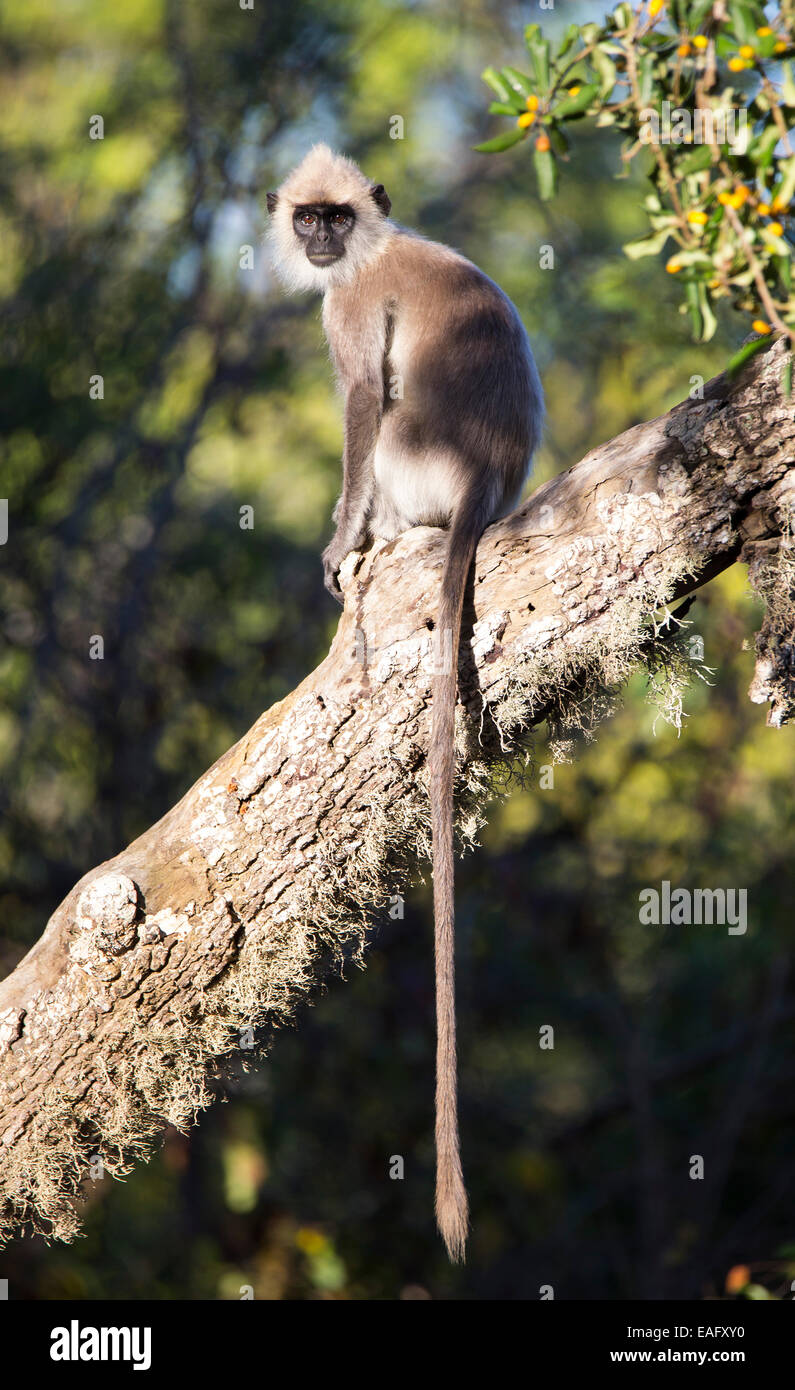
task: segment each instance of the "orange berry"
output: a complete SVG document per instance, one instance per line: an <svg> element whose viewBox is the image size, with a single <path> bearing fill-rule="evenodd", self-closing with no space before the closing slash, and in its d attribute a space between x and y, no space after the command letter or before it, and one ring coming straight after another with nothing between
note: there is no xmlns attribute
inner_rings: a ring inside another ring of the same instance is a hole
<svg viewBox="0 0 795 1390"><path fill-rule="evenodd" d="M746 69L746 64L740 57L732 57L728 62L728 67L731 72L740 72Z"/></svg>
<svg viewBox="0 0 795 1390"><path fill-rule="evenodd" d="M682 266L681 262L677 261L675 257L672 257L666 264L665 270L669 273L674 274L681 270Z"/></svg>
<svg viewBox="0 0 795 1390"><path fill-rule="evenodd" d="M746 44L740 46L738 50L740 56L747 60L753 60L755 56L755 49L750 45Z"/></svg>
<svg viewBox="0 0 795 1390"><path fill-rule="evenodd" d="M537 111L539 104L539 99L537 95L531 94L526 99L526 106L529 111Z"/></svg>
<svg viewBox="0 0 795 1390"><path fill-rule="evenodd" d="M536 140L535 145L536 150L540 152L548 152L551 147L549 136L545 133L541 133Z"/></svg>
<svg viewBox="0 0 795 1390"><path fill-rule="evenodd" d="M724 190L718 193L717 198L718 202L723 206L730 205L731 201L733 195Z"/></svg>
<svg viewBox="0 0 795 1390"><path fill-rule="evenodd" d="M707 36L699 34L699 35L694 36L692 41L694 47L700 50L705 50L708 46L709 40Z"/></svg>
<svg viewBox="0 0 795 1390"><path fill-rule="evenodd" d="M771 326L764 319L755 319L752 323L752 330L761 335L769 335L772 331Z"/></svg>
<svg viewBox="0 0 795 1390"><path fill-rule="evenodd" d="M758 211L761 215L765 216L769 214L771 210L771 208L769 204L761 200L758 205Z"/></svg>
<svg viewBox="0 0 795 1390"><path fill-rule="evenodd" d="M756 33L758 37L767 37L771 35L773 31L770 26L765 25L756 29Z"/></svg>
<svg viewBox="0 0 795 1390"><path fill-rule="evenodd" d="M702 226L709 220L705 212L697 210L692 210L687 213L687 221L692 224Z"/></svg>
<svg viewBox="0 0 795 1390"><path fill-rule="evenodd" d="M655 18L664 7L665 0L650 0L649 11L650 17Z"/></svg>
<svg viewBox="0 0 795 1390"><path fill-rule="evenodd" d="M518 126L523 129L529 128L536 120L536 112L527 111L518 117Z"/></svg>
<svg viewBox="0 0 795 1390"><path fill-rule="evenodd" d="M677 50L677 54L681 57L687 57L690 53L691 50L689 42L683 42L678 45Z"/></svg>
<svg viewBox="0 0 795 1390"><path fill-rule="evenodd" d="M581 85L574 85L568 89L568 95L571 97L578 95L581 89Z"/></svg>
<svg viewBox="0 0 795 1390"><path fill-rule="evenodd" d="M744 1265L736 1265L731 1268L727 1274L725 1283L726 1293L737 1293L749 1284L751 1280L751 1273L749 1268Z"/></svg>
<svg viewBox="0 0 795 1390"><path fill-rule="evenodd" d="M781 53L786 51L788 47L787 43L780 40L775 43L774 48L774 53Z"/></svg>
<svg viewBox="0 0 795 1390"><path fill-rule="evenodd" d="M775 237L780 237L783 235L784 231L783 225L777 221L773 221L764 229Z"/></svg>
<svg viewBox="0 0 795 1390"><path fill-rule="evenodd" d="M770 210L773 212L781 212L787 210L788 204L779 197L775 196L770 206Z"/></svg>

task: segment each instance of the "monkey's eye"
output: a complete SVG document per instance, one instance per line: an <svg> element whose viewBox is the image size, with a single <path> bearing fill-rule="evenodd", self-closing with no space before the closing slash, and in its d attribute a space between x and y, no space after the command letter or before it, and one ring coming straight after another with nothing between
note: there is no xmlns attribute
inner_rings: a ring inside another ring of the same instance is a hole
<svg viewBox="0 0 795 1390"><path fill-rule="evenodd" d="M339 228L344 226L348 223L348 218L345 214L339 213L332 216L331 220L332 226Z"/></svg>
<svg viewBox="0 0 795 1390"><path fill-rule="evenodd" d="M308 227L314 225L317 219L315 215L310 213L305 213L300 216L301 225Z"/></svg>

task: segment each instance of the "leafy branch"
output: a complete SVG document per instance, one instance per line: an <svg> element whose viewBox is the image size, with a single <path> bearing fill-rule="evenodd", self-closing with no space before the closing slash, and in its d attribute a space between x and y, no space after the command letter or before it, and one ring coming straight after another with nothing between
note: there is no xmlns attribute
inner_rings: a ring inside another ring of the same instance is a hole
<svg viewBox="0 0 795 1390"><path fill-rule="evenodd" d="M536 23L524 30L530 70L487 67L482 76L495 95L488 111L512 119L512 127L474 147L487 155L530 143L540 197L547 201L556 194L560 165L567 160L574 124L590 117L599 128L614 126L624 134L621 156L625 171L634 159L644 160L652 187L643 205L649 221L649 233L622 248L631 259L666 253L665 270L683 283L682 313L689 313L695 338L707 342L718 327L713 305L724 298L749 318L757 337L744 344L728 366L735 370L776 334L795 342L792 203L795 192L795 135L789 133L795 114L795 0L782 0L772 20L757 0L646 0L637 6L621 3L601 23L569 24L555 47Z"/></svg>

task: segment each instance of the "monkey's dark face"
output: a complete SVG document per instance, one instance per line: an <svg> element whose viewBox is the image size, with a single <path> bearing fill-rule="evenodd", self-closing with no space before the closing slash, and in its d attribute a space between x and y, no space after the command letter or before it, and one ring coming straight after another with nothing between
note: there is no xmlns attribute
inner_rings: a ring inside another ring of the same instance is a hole
<svg viewBox="0 0 795 1390"><path fill-rule="evenodd" d="M347 204L311 204L298 207L293 212L293 227L298 237L303 241L307 258L314 267L332 266L345 255L346 239L350 236L356 221L354 210Z"/></svg>

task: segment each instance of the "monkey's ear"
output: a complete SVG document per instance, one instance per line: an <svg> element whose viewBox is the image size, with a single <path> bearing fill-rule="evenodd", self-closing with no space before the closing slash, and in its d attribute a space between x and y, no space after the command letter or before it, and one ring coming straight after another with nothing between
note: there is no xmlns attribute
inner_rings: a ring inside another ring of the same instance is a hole
<svg viewBox="0 0 795 1390"><path fill-rule="evenodd" d="M371 187L370 192L373 199L376 204L381 210L385 216L389 216L392 204L390 199L385 190L383 184L378 184Z"/></svg>
<svg viewBox="0 0 795 1390"><path fill-rule="evenodd" d="M278 194L275 192L267 192L266 196L267 208L268 212L272 215L275 211L278 203Z"/></svg>

